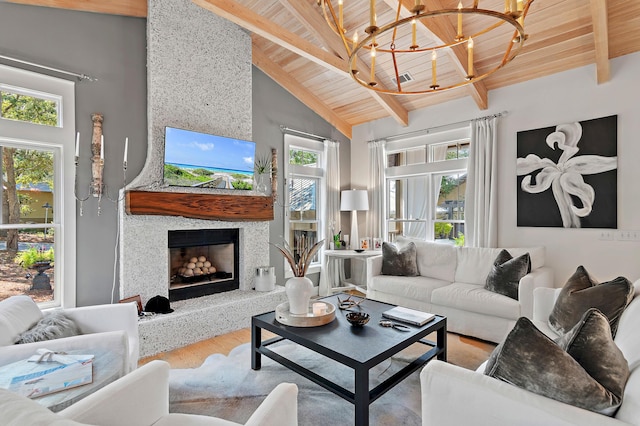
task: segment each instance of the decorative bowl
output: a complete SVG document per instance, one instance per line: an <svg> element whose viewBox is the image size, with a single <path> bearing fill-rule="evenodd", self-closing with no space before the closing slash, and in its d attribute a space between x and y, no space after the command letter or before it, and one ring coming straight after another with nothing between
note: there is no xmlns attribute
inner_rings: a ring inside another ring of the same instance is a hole
<svg viewBox="0 0 640 426"><path fill-rule="evenodd" d="M357 253L361 253L365 251L364 249L355 249L353 250Z"/></svg>
<svg viewBox="0 0 640 426"><path fill-rule="evenodd" d="M346 315L347 320L351 323L352 326L356 326L359 327L364 325L368 322L370 318L369 314L362 312L348 312Z"/></svg>

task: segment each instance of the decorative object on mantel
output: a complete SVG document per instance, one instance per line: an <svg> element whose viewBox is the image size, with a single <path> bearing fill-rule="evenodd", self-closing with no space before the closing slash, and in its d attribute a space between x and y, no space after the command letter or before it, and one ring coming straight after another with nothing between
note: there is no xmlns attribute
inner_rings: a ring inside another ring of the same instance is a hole
<svg viewBox="0 0 640 426"><path fill-rule="evenodd" d="M617 115L578 122L560 124L556 126L518 132L517 137L517 226L580 228L617 228Z"/></svg>
<svg viewBox="0 0 640 426"><path fill-rule="evenodd" d="M389 17L388 22L381 22L376 12L376 0L352 1L347 7L343 7L343 0L318 0L328 25L341 39L348 58L348 74L359 84L374 91L394 95L435 93L475 83L487 77L503 67L516 57L521 50L527 37L524 28L524 21L533 0L505 0L503 9L493 10L479 7L480 0L474 0L472 7L464 7L461 0L456 8L438 7L424 0L416 0L408 16L401 15L407 2L397 2L397 12L390 14L384 13L381 17ZM462 72L437 74L437 60L445 57L444 62L450 62L450 56L466 70ZM503 54L483 47L484 42L494 41L497 37L501 42ZM378 83L386 80L393 80L393 86ZM492 52L478 59L477 52L488 52ZM360 52L366 52L368 57L360 56ZM452 23L452 19L457 20L457 25ZM474 57L474 44L477 49Z"/></svg>
<svg viewBox="0 0 640 426"><path fill-rule="evenodd" d="M92 116L93 128L91 150L92 176L87 196L78 196L78 171L79 163L80 135L77 131L75 146L75 176L74 195L76 200L80 202L80 216L83 216L83 204L91 196L96 197L98 201L97 215L101 216L101 207L103 195L105 195L109 201L116 203L120 200L116 197L110 197L106 186L103 182L104 162L104 151L105 147L104 136L102 130L102 124L104 120L103 114L93 113ZM125 139L123 165L123 187L126 187L126 178L128 147L128 137Z"/></svg>
<svg viewBox="0 0 640 426"><path fill-rule="evenodd" d="M254 164L254 182L255 186L254 189L258 192L262 194L266 194L268 189L267 180L271 178L272 172L272 155L266 155L264 156L256 156Z"/></svg>
<svg viewBox="0 0 640 426"><path fill-rule="evenodd" d="M290 312L293 314L306 314L309 309L309 301L313 291L313 284L311 280L305 276L309 266L318 250L322 247L324 240L318 241L309 248L304 235L295 253L285 239L282 246L273 244L283 255L288 262L290 266L294 276L288 279L285 285L285 289L289 302Z"/></svg>

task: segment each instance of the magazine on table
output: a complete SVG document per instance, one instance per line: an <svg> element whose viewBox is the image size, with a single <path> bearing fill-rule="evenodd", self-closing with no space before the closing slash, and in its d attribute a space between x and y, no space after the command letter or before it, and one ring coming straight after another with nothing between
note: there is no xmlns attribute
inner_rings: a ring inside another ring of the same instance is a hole
<svg viewBox="0 0 640 426"><path fill-rule="evenodd" d="M94 355L55 355L44 361L42 355L35 355L28 359L7 366L2 369L11 367L12 377L6 387L11 391L30 398L34 398L80 386L92 383L93 379L93 363Z"/></svg>
<svg viewBox="0 0 640 426"><path fill-rule="evenodd" d="M414 325L421 326L432 320L436 316L433 314L424 312L416 310L398 306L384 312L383 312L382 316L391 319L407 323Z"/></svg>

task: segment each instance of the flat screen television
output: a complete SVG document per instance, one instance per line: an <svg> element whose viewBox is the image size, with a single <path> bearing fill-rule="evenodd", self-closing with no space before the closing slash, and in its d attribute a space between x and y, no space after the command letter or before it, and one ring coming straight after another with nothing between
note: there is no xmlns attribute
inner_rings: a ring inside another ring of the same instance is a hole
<svg viewBox="0 0 640 426"><path fill-rule="evenodd" d="M191 131L170 127L165 127L164 183L173 186L250 190L253 186L254 160L255 156L255 143L253 142Z"/></svg>

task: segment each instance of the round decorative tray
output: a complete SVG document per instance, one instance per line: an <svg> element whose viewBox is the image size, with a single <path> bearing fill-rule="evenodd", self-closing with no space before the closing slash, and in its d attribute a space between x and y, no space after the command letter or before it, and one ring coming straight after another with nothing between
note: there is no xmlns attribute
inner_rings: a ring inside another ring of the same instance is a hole
<svg viewBox="0 0 640 426"><path fill-rule="evenodd" d="M275 312L275 319L279 322L285 325L299 327L314 327L324 325L332 322L335 318L335 306L332 304L324 301L312 300L309 305L308 313L304 314L292 314L289 310L289 303L287 302L282 303L277 306ZM318 306L319 303L325 305L324 313L320 314L314 314L314 305Z"/></svg>

